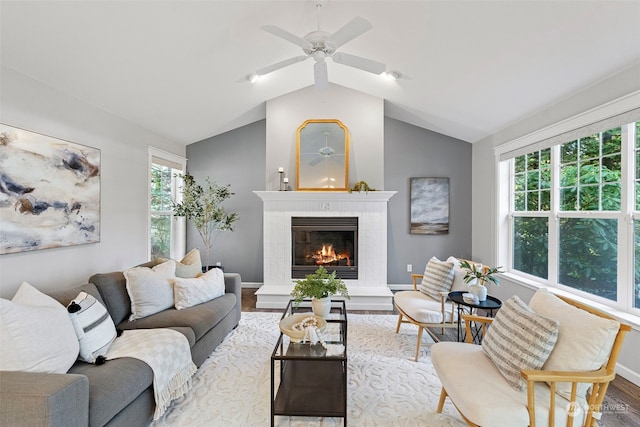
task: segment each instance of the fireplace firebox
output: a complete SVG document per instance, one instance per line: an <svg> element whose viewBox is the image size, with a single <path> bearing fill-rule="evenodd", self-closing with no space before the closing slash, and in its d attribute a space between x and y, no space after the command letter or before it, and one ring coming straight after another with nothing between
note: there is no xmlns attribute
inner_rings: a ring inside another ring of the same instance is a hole
<svg viewBox="0 0 640 427"><path fill-rule="evenodd" d="M336 277L343 279L358 279L358 217L291 217L292 250L292 278L304 278L306 274L314 272L319 266L323 266L328 272L336 271Z"/></svg>

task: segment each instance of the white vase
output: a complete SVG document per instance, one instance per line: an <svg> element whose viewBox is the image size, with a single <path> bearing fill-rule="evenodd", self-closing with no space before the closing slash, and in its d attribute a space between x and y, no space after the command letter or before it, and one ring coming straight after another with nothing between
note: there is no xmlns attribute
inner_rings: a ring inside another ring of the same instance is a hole
<svg viewBox="0 0 640 427"><path fill-rule="evenodd" d="M481 302L486 300L487 296L487 288L484 286L479 284L469 285L469 292L472 294L477 296L479 301Z"/></svg>
<svg viewBox="0 0 640 427"><path fill-rule="evenodd" d="M330 312L331 308L331 298L329 297L319 299L315 298L312 299L312 310L315 315L323 318L328 316Z"/></svg>

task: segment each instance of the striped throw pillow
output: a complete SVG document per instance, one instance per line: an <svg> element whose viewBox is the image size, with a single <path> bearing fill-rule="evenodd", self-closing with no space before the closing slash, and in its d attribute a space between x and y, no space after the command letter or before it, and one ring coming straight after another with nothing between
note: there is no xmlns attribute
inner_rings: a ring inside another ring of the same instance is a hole
<svg viewBox="0 0 640 427"><path fill-rule="evenodd" d="M419 290L434 299L439 300L441 297L440 292L449 292L453 283L454 275L454 262L439 261L436 257L432 257L427 264Z"/></svg>
<svg viewBox="0 0 640 427"><path fill-rule="evenodd" d="M116 338L117 332L113 321L104 306L92 296L83 291L66 307L68 311L78 339L80 348L78 358L88 363L96 363L99 356L104 356L113 342Z"/></svg>
<svg viewBox="0 0 640 427"><path fill-rule="evenodd" d="M525 381L521 378L520 371L530 369L541 369L552 351L558 338L559 322L533 312L518 296L513 296L505 302L498 312L487 332L482 343L483 350L508 382L514 389L519 390L524 387Z"/></svg>

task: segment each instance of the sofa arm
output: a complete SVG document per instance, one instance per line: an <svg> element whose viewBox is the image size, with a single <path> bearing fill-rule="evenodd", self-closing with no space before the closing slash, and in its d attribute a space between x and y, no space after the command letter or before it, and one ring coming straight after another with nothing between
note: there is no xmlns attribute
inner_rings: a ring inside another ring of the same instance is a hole
<svg viewBox="0 0 640 427"><path fill-rule="evenodd" d="M239 299L241 298L241 278L240 274L236 273L224 273L225 287L225 293L232 293L236 294Z"/></svg>
<svg viewBox="0 0 640 427"><path fill-rule="evenodd" d="M0 376L0 426L87 426L89 417L89 381L85 375L37 373L14 371L1 371Z"/></svg>

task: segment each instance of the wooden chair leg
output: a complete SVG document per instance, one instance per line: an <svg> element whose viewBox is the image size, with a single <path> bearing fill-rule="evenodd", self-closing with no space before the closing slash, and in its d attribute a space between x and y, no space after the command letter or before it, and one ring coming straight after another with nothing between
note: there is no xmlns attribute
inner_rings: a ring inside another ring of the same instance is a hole
<svg viewBox="0 0 640 427"><path fill-rule="evenodd" d="M416 363L418 360L421 342L421 340L423 332L423 327L419 326L418 333L416 350L415 359Z"/></svg>
<svg viewBox="0 0 640 427"><path fill-rule="evenodd" d="M401 314L399 314L396 330L396 334L400 333L399 332L400 327L402 322L403 315Z"/></svg>
<svg viewBox="0 0 640 427"><path fill-rule="evenodd" d="M446 397L447 397L447 393L443 386L441 391L440 400L439 398L438 406L436 411L437 413L441 413L443 409Z"/></svg>

